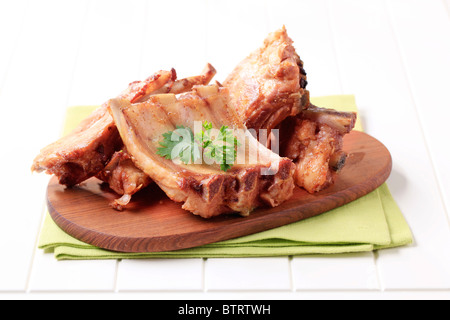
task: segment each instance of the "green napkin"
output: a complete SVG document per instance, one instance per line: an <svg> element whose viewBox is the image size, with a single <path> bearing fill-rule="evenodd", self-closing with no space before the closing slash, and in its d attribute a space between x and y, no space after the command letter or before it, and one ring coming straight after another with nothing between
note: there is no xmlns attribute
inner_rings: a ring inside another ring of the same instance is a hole
<svg viewBox="0 0 450 320"><path fill-rule="evenodd" d="M344 206L335 209L315 217L263 232L239 238L190 249L159 253L119 253L98 248L82 242L70 236L60 229L47 213L41 233L38 246L48 252L53 252L57 260L122 259L153 258L198 258L288 256L311 254L328 254L370 251L412 244L412 234L400 210L392 197L386 184L379 188L365 196ZM333 108L343 111L357 111L354 96L344 95L313 98L313 103L319 106ZM95 107L85 106L68 108L64 132L68 133L83 119L90 114ZM357 121L355 130L362 130L361 122Z"/></svg>

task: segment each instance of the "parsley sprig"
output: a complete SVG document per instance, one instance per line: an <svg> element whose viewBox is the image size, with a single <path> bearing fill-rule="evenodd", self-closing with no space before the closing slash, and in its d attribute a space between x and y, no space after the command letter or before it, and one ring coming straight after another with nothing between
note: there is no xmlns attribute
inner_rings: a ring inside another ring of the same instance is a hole
<svg viewBox="0 0 450 320"><path fill-rule="evenodd" d="M172 160L180 159L185 164L189 164L196 163L201 157L202 152L204 156L220 165L221 170L226 172L232 167L236 160L237 156L237 148L240 144L234 135L233 131L226 126L222 126L218 132L216 137L213 137L213 127L212 123L205 121L202 126L202 130L195 135L190 128L182 126L177 126L177 129L163 134L164 141L160 142L161 147L158 150L157 154L167 159Z"/></svg>

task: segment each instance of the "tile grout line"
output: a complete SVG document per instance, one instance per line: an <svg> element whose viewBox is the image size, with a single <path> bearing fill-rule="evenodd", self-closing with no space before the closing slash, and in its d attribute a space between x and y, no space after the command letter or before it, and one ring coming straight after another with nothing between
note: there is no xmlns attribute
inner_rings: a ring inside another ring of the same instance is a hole
<svg viewBox="0 0 450 320"><path fill-rule="evenodd" d="M206 280L206 266L208 259L206 258L202 258L202 281L201 285L202 287L202 291L203 293L207 293L208 292Z"/></svg>
<svg viewBox="0 0 450 320"><path fill-rule="evenodd" d="M447 0L442 0L443 2L443 4L448 15L448 16L450 20L450 2L445 1Z"/></svg>
<svg viewBox="0 0 450 320"><path fill-rule="evenodd" d="M229 290L213 290L210 292L213 299L217 295L232 295L232 299L241 294L261 294L265 295L270 294L272 299L274 294L296 299L300 301L305 295L312 294L351 294L374 295L380 295L382 298L384 294L388 295L396 295L404 293L421 294L420 298L424 294L445 294L445 297L448 299L450 293L449 289L430 289L404 288L402 289L390 289L383 291L378 290L352 289L305 289L299 290L293 293L283 290ZM124 296L130 296L138 294L146 294L155 296L157 300L164 296L172 295L183 296L178 300L183 301L192 297L195 301L198 298L204 299L205 297L202 292L193 290L166 291L162 290L127 290L117 293L107 290L37 290L28 294L22 291L0 291L0 298L4 295L10 295L20 297L24 296L26 300L32 296L36 297L48 295L58 295L59 299L63 295L78 295L83 298L87 295L94 295L102 294L113 298L117 295ZM398 298L404 299L403 295Z"/></svg>
<svg viewBox="0 0 450 320"><path fill-rule="evenodd" d="M382 292L383 291L385 290L382 279L381 275L381 271L378 265L379 256L379 252L377 250L373 250L372 253L373 261L375 268L375 273L377 278L378 290ZM386 215L384 208L382 204L381 196L380 192L376 189L378 199L382 207L384 218L386 220L386 224L387 224L387 220ZM391 243L392 241L391 233L388 226L388 231L390 238Z"/></svg>
<svg viewBox="0 0 450 320"><path fill-rule="evenodd" d="M30 291L30 285L32 272L34 264L34 260L36 255L38 242L40 236L40 232L44 223L47 210L46 204L44 200L39 228L37 231L36 239L34 245L34 249L33 251L26 282L26 287L25 289L28 294ZM65 103L67 107L69 96L70 98L70 92L73 81L73 77L75 70L79 53L79 46L76 54L71 77L70 76L66 101ZM81 46L82 37L84 33L84 28L89 7L89 2L86 2L86 8L81 27L79 42ZM61 121L61 127L59 131L60 135L61 135L63 131L64 121ZM65 117L65 111L64 114Z"/></svg>
<svg viewBox="0 0 450 320"><path fill-rule="evenodd" d="M294 277L293 266L293 262L294 258L293 256L289 256L288 259L288 265L290 281L291 288L291 292L295 293L297 289L296 289Z"/></svg>
<svg viewBox="0 0 450 320"><path fill-rule="evenodd" d="M86 31L87 20L91 6L92 1L87 1L85 5L86 6L84 16L82 20L80 34L78 40L78 45L79 43L75 56L75 61L74 61L72 73L69 80L69 83L65 105L67 109L72 93L75 74L76 68L79 62L79 59L81 48ZM62 123L60 131L62 135L62 133L64 129L64 119L65 121L64 117L61 122Z"/></svg>
<svg viewBox="0 0 450 320"><path fill-rule="evenodd" d="M47 210L47 206L44 200L41 207L41 214L40 221L38 225L38 229L36 235L34 243L34 246L30 261L26 282L25 289L25 293L30 293L30 286L34 262L38 250L38 245L41 232L45 219Z"/></svg>
<svg viewBox="0 0 450 320"><path fill-rule="evenodd" d="M118 286L119 275L120 265L122 261L122 259L117 259L116 261L115 268L115 272L113 282L113 292L116 294L120 293L120 290ZM141 53L139 57L139 61L137 70L136 71L136 78L140 79L143 78L142 69L145 51L144 53L144 42L142 42L141 45ZM143 9L145 13L144 17L143 38L144 39L146 39L148 24L148 14L150 6L148 1L145 1L144 4Z"/></svg>
<svg viewBox="0 0 450 320"><path fill-rule="evenodd" d="M145 48L144 43L146 41L142 41L141 46L141 54L139 59L139 63L137 73L138 79L143 79L144 75L142 74L142 70L144 58L145 51L144 48ZM145 1L144 6L145 17L144 18L143 39L146 39L148 26L148 20L150 7L149 5L149 1Z"/></svg>
<svg viewBox="0 0 450 320"><path fill-rule="evenodd" d="M327 14L328 19L327 20L328 27L330 36L332 41L331 40L332 49L334 53L334 57L336 68L337 74L338 74L340 93L342 94L344 93L344 89L342 75L337 49L337 45L335 32L334 32L332 24L333 20L332 15L332 4L331 0L326 0Z"/></svg>
<svg viewBox="0 0 450 320"><path fill-rule="evenodd" d="M340 61L338 53L338 47L335 33L332 26L333 22L332 7L332 0L327 0L326 4L327 6L327 12L329 32L332 39L332 49L334 53L336 68L339 82L340 94L344 94L343 74L342 69L340 65ZM374 266L375 266L377 276L377 280L381 288L381 282L380 272L378 264L378 260L376 254L372 252Z"/></svg>
<svg viewBox="0 0 450 320"><path fill-rule="evenodd" d="M25 6L22 17L23 17L20 25L20 29L17 35L17 37L14 43L14 47L8 59L7 66L3 78L0 82L0 95L1 93L4 85L7 81L11 65L18 47L19 39L22 37L25 23L25 18L27 15L29 10L30 4L30 0L27 0Z"/></svg>
<svg viewBox="0 0 450 320"><path fill-rule="evenodd" d="M402 70L406 79L408 85L408 89L414 108L416 115L417 120L420 128L420 132L426 148L428 158L431 164L434 179L438 188L438 192L441 202L446 218L449 229L450 227L450 218L448 208L443 191L442 183L438 176L435 162L432 155L429 144L428 143L429 139L426 134L424 129L424 125L421 119L421 113L418 106L419 105L417 97L414 93L413 86L408 70L408 68L404 53L399 41L399 37L396 29L394 23L394 18L393 13L388 1L386 0L384 2L386 11L387 13L389 26L393 34L397 49L401 59L402 63Z"/></svg>
<svg viewBox="0 0 450 320"><path fill-rule="evenodd" d="M13 63L15 55L17 51L17 48L21 38L23 37L23 34L26 18L28 14L30 5L30 0L27 0L24 8L22 18L16 40L15 40L13 45L14 47L8 59L7 65L4 76L0 83L0 96L4 86L7 81L12 63ZM27 274L25 282L25 286L24 289L26 293L28 293L28 289L34 257L36 252L36 248L37 238L36 238L32 252ZM40 220L39 226L41 226L42 222L42 213ZM44 211L44 207L41 207L41 210ZM39 228L38 233L39 233Z"/></svg>
<svg viewBox="0 0 450 320"><path fill-rule="evenodd" d="M379 251L373 251L373 260L375 265L376 275L377 277L378 289L380 292L384 292L385 290L385 288L382 281L380 280L382 279L380 270L378 266Z"/></svg>
<svg viewBox="0 0 450 320"><path fill-rule="evenodd" d="M119 271L119 266L121 262L121 259L117 259L116 261L115 268L115 273L113 283L113 292L115 293L119 293L118 282L119 274L118 269Z"/></svg>

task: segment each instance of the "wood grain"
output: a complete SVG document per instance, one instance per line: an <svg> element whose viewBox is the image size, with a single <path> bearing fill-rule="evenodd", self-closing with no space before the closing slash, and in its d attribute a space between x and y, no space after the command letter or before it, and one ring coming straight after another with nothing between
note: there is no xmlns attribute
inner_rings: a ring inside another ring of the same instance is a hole
<svg viewBox="0 0 450 320"><path fill-rule="evenodd" d="M371 192L385 182L391 172L392 164L390 153L382 143L367 134L355 131L344 138L344 148L349 154L347 163L333 186L321 192L312 195L297 187L292 198L277 208L261 208L255 211L248 217L242 217L235 215L226 215L207 220L180 209L181 205L171 201L155 184L137 194L125 212L118 212L109 207L109 203L117 196L96 179L91 179L78 187L69 190L58 184L57 179L52 179L48 187L48 205L50 214L58 226L72 236L82 241L104 249L122 252L158 252L185 249L234 238L267 230L312 217L348 203Z"/></svg>

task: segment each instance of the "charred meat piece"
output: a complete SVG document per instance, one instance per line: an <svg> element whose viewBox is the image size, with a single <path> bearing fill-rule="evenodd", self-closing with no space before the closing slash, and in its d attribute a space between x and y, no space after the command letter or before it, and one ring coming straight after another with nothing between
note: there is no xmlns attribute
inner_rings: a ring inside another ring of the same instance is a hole
<svg viewBox="0 0 450 320"><path fill-rule="evenodd" d="M279 205L292 196L294 187L293 175L294 165L291 160L280 157L263 146L251 135L246 136L247 142L242 145L252 145L259 153L259 160L253 164L234 165L231 169L224 173L217 164L182 164L167 159L157 154L163 134L174 130L178 125L190 128L195 132L195 122L209 121L216 128L226 125L234 130L245 132L242 122L228 105L228 89L213 85L195 87L192 91L178 97L172 94L153 95L144 103L134 104L122 99L115 99L110 102L111 110L125 146L133 158L135 165L151 177L172 200L183 203L184 209L202 217L208 218L225 213L237 212L245 216L258 206L268 205L274 207ZM272 175L268 175L269 170Z"/></svg>
<svg viewBox="0 0 450 320"><path fill-rule="evenodd" d="M340 112L333 110L319 108L311 106L295 118L288 118L282 124L280 129L281 141L281 154L293 160L296 164L295 179L296 186L302 187L311 193L317 192L322 190L333 184L337 172L344 166L347 157L346 153L342 150L343 144L343 137L353 129L356 121L356 114Z"/></svg>
<svg viewBox="0 0 450 320"><path fill-rule="evenodd" d="M263 46L254 52L239 64L222 85L230 89L231 104L237 111L239 116L245 123L248 128L255 129L265 129L270 130L276 127L285 119L290 116L295 116L309 105L309 92L305 90L307 83L306 73L303 67L303 63L296 52L292 41L288 36L285 27L269 35L266 39Z"/></svg>

